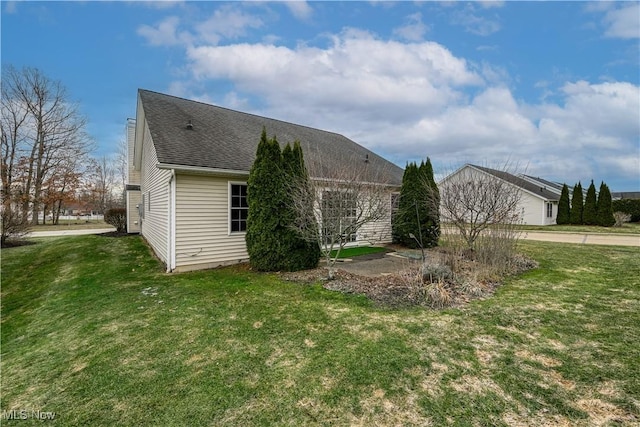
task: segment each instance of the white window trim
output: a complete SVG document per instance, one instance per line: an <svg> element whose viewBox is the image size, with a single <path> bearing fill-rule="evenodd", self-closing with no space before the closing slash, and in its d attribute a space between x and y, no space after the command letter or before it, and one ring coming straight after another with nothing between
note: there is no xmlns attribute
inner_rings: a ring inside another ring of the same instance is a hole
<svg viewBox="0 0 640 427"><path fill-rule="evenodd" d="M232 205L231 207L232 201L232 185L240 185L247 186L247 182L239 181L228 181L228 205L227 214L228 236L242 236L246 235L246 231L232 231L231 228L232 220L231 215Z"/></svg>

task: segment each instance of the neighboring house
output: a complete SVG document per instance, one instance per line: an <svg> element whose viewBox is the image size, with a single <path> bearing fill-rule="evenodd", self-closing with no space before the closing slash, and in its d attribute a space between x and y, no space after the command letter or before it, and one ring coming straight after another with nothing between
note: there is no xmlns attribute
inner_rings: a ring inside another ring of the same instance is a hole
<svg viewBox="0 0 640 427"><path fill-rule="evenodd" d="M439 187L446 186L446 183L454 180L465 179L471 179L478 174L482 174L489 175L494 178L507 182L520 192L520 218L523 224L536 225L551 225L556 223L557 211L562 184L555 183L538 178L531 177L526 175L515 175L505 172L470 164L466 164L453 173L446 177L439 183Z"/></svg>
<svg viewBox="0 0 640 427"><path fill-rule="evenodd" d="M129 231L141 233L170 271L184 271L214 267L246 261L248 257L245 241L247 211L246 196L246 183L263 127L270 138L274 134L282 145L300 141L309 170L322 170L318 167L353 168L356 162L364 162L371 176L364 179L389 186L389 205L391 209L391 194L401 186L403 170L342 135L145 90L139 90L135 123L130 119L127 126L129 141L129 162L127 206ZM391 241L390 223L390 218L383 223L371 225L353 240L356 245L375 233L380 241ZM311 176L321 180L326 176Z"/></svg>
<svg viewBox="0 0 640 427"><path fill-rule="evenodd" d="M640 199L640 191L629 191L627 192L612 192L612 200L634 199L635 200Z"/></svg>

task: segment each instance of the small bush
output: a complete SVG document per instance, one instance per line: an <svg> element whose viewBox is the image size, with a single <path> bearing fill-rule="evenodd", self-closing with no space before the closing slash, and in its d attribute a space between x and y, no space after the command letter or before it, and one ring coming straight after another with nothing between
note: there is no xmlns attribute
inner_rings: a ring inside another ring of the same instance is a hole
<svg viewBox="0 0 640 427"><path fill-rule="evenodd" d="M612 210L615 212L621 212L626 213L631 215L630 222L640 222L640 199L622 199L618 200L612 200Z"/></svg>
<svg viewBox="0 0 640 427"><path fill-rule="evenodd" d="M436 263L434 264L424 264L422 268L422 275L423 283L430 283L446 281L453 280L453 272L449 266L442 264Z"/></svg>
<svg viewBox="0 0 640 427"><path fill-rule="evenodd" d="M106 211L104 215L104 221L109 224L115 227L118 232L126 232L127 216L126 209L122 208L114 208Z"/></svg>
<svg viewBox="0 0 640 427"><path fill-rule="evenodd" d="M615 222L614 227L622 227L624 223L626 223L630 222L632 216L628 213L620 212L614 212L613 215Z"/></svg>
<svg viewBox="0 0 640 427"><path fill-rule="evenodd" d="M436 282L429 284L426 288L426 299L430 306L434 308L443 308L451 306L454 301L452 293L445 282Z"/></svg>

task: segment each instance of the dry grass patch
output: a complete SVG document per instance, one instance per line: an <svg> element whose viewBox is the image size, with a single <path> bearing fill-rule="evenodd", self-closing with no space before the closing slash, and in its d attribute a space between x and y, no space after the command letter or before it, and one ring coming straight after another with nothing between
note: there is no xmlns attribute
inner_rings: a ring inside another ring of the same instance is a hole
<svg viewBox="0 0 640 427"><path fill-rule="evenodd" d="M417 404L417 396L412 392L408 391L403 396L397 397L392 397L386 396L386 392L381 389L375 389L366 397L360 401L361 414L357 415L351 414L349 425L354 426L360 426L364 427L373 426L396 426L400 427L409 426L418 426L425 427L433 425L432 420L423 414L419 404Z"/></svg>
<svg viewBox="0 0 640 427"><path fill-rule="evenodd" d="M527 349L515 351L515 355L520 358L538 363L546 367L557 367L563 364L558 360L541 354L537 354L533 353Z"/></svg>
<svg viewBox="0 0 640 427"><path fill-rule="evenodd" d="M626 411L611 403L595 398L591 398L589 399L581 399L576 402L576 407L581 410L587 413L589 417L589 425L596 426L603 426L612 423L624 424L629 423L636 423L640 422L640 418Z"/></svg>

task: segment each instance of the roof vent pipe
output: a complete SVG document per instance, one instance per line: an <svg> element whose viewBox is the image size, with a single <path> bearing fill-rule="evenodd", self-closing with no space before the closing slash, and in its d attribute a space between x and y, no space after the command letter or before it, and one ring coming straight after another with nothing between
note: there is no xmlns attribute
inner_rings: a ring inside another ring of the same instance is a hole
<svg viewBox="0 0 640 427"><path fill-rule="evenodd" d="M186 128L189 130L193 130L193 126L191 118L187 123Z"/></svg>

